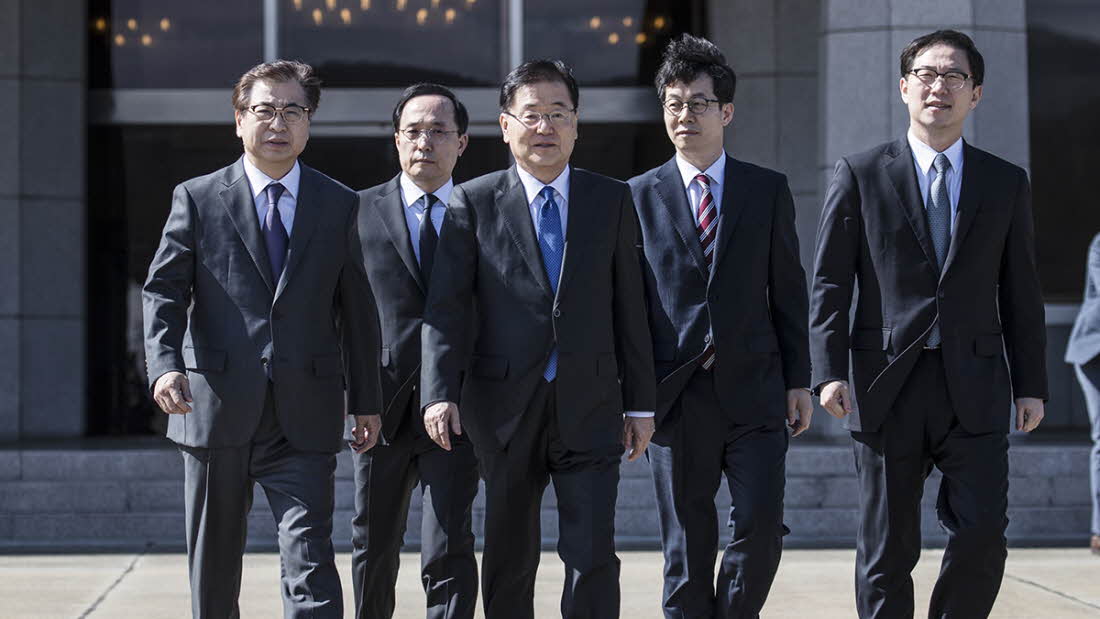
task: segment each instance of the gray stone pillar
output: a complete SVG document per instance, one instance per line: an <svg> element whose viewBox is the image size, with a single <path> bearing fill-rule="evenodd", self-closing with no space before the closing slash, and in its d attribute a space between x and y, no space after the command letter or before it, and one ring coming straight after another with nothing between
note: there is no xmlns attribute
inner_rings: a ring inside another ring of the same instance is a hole
<svg viewBox="0 0 1100 619"><path fill-rule="evenodd" d="M0 100L0 377L0 441L20 438L81 436L85 427L86 312L85 233L85 125L86 21L84 5L77 9L67 0L0 0L0 87L5 94Z"/></svg>

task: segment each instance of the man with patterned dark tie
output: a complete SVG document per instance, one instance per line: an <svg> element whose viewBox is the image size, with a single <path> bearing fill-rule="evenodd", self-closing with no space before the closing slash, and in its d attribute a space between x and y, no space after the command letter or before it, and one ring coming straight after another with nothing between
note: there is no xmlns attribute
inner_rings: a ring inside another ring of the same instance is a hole
<svg viewBox="0 0 1100 619"><path fill-rule="evenodd" d="M663 610L667 618L754 618L760 614L778 566L782 549L787 423L795 436L810 426L811 414L806 281L799 257L793 200L784 175L728 156L724 150L724 128L733 120L735 75L718 48L705 39L684 35L668 46L655 80L667 134L677 152L670 161L629 181L639 216L645 253L645 279L658 388L657 429L648 452L655 485L665 560ZM714 567L718 541L714 498L725 475L732 503L728 521L731 531L715 582Z"/></svg>
<svg viewBox="0 0 1100 619"><path fill-rule="evenodd" d="M818 232L811 309L811 348L815 387L825 408L851 429L860 491L860 518L856 565L856 606L861 619L913 617L915 603L911 573L921 550L920 506L924 482L934 465L943 473L936 511L948 540L928 611L931 618L988 617L1002 580L1006 553L1008 450L1007 431L1013 397L1018 431L1031 432L1042 421L1047 391L1044 308L1036 269L1029 182L1024 170L962 140L964 121L981 99L985 64L971 38L947 29L916 38L901 52L899 89L910 118L908 136L839 160L827 194ZM851 312L856 287L859 301Z"/></svg>
<svg viewBox="0 0 1100 619"><path fill-rule="evenodd" d="M345 410L354 414L356 440L362 450L374 445L381 427L378 367L379 351L377 319L368 281L358 263L360 252L355 227L358 199L353 191L299 162L321 89L311 67L298 62L276 61L255 66L240 78L233 93L237 135L242 139L245 155L227 168L179 184L143 293L148 378L158 405L169 415L168 436L182 451L185 476L185 515L194 618L237 618L242 562L254 482L263 487L278 527L284 616L288 618L342 618L342 594L331 541L336 453L341 449Z"/></svg>
<svg viewBox="0 0 1100 619"><path fill-rule="evenodd" d="M393 111L394 138L402 171L390 181L360 192L358 231L363 252L362 261L374 292L382 329L381 378L383 404L383 443L366 452L353 442L356 486L352 570L357 619L387 619L394 614L396 576L411 494L418 482L422 490L421 573L429 619L471 619L474 614L478 589L471 507L478 488L477 462L470 442L463 434L455 437L450 452L435 444L424 431L419 394L422 316L439 230L453 189L452 172L467 143L468 113L449 88L423 82L406 88Z"/></svg>
<svg viewBox="0 0 1100 619"><path fill-rule="evenodd" d="M486 486L485 541L482 570L483 605L487 619L529 619L534 616L533 593L541 546L540 507L545 486L554 482L559 520L558 551L567 569L561 607L563 617L607 619L619 616L619 561L614 552L614 518L620 458L625 446L633 460L643 453L651 434L655 390L638 251L637 221L626 184L568 165L577 133L578 86L562 61L531 61L511 71L501 88L499 122L517 165L456 186L441 231L424 319L422 384L426 431L443 449L454 449L457 436L467 432L476 447ZM476 304L476 342L469 346L470 316Z"/></svg>

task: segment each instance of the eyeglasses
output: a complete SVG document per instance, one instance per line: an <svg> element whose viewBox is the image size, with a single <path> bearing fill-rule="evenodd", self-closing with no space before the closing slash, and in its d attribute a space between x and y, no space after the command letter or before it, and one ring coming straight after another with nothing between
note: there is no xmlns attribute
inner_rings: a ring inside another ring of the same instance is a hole
<svg viewBox="0 0 1100 619"><path fill-rule="evenodd" d="M266 104L251 105L247 108L260 122L271 122L276 116L281 114L284 121L288 124L296 124L308 117L312 109L295 104L288 104L287 106L277 107Z"/></svg>
<svg viewBox="0 0 1100 619"><path fill-rule="evenodd" d="M966 82L971 76L963 72L953 70L941 73L929 68L913 69L907 73L913 75L925 85L932 88L937 80L942 78L945 86L950 90L957 90L962 88Z"/></svg>
<svg viewBox="0 0 1100 619"><path fill-rule="evenodd" d="M444 140L453 134L458 134L458 130L442 130L433 128L425 129L407 128L399 131L408 142L415 143L422 137L430 143Z"/></svg>
<svg viewBox="0 0 1100 619"><path fill-rule="evenodd" d="M526 127L530 129L536 129L544 118L551 126L559 128L567 126L571 122L572 118L571 114L575 112L576 108L566 111L555 111L548 113L540 113L533 111L526 111L516 115L506 111L501 113L513 117Z"/></svg>
<svg viewBox="0 0 1100 619"><path fill-rule="evenodd" d="M674 116L679 116L686 107L691 114L699 115L705 113L709 107L710 103L719 103L718 99L710 99L698 98L685 102L678 99L668 99L661 104L668 112Z"/></svg>

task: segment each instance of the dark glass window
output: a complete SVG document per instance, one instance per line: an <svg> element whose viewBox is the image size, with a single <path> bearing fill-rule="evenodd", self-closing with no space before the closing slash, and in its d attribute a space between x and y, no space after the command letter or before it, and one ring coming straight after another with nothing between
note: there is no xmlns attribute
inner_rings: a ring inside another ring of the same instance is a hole
<svg viewBox="0 0 1100 619"><path fill-rule="evenodd" d="M91 0L89 4L90 54L89 86L93 88L231 88L241 74L262 60L262 0L189 0L183 3L164 0Z"/></svg>
<svg viewBox="0 0 1100 619"><path fill-rule="evenodd" d="M683 32L702 34L703 15L702 2L671 0L612 0L596 3L585 0L526 0L524 11L524 54L528 59L541 58L564 59L573 69L576 77L582 86L651 86L663 50L669 40Z"/></svg>
<svg viewBox="0 0 1100 619"><path fill-rule="evenodd" d="M327 87L405 86L418 81L432 81L454 86L496 86L501 76L504 45L502 0L280 0L279 26L279 52L283 57L300 59L313 65Z"/></svg>
<svg viewBox="0 0 1100 619"><path fill-rule="evenodd" d="M1097 172L1100 166L1100 62L1100 3L1083 0L1030 0L1027 4L1028 38L1028 71L1032 184L1036 225L1037 258L1046 301L1080 301L1082 297L1087 247L1093 235L1100 231L1100 201L1094 189Z"/></svg>

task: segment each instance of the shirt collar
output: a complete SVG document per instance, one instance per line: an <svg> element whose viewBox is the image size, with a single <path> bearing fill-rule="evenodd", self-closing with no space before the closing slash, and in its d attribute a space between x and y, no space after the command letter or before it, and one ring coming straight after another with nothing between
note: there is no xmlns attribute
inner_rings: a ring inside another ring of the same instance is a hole
<svg viewBox="0 0 1100 619"><path fill-rule="evenodd" d="M549 186L553 188L561 199L567 201L569 194L569 182L571 166L567 165L561 174L549 184L544 183L525 170L520 166L516 165L516 169L520 180L523 186L529 206L533 203L545 186Z"/></svg>
<svg viewBox="0 0 1100 619"><path fill-rule="evenodd" d="M698 170L695 166L685 160L677 153L675 157L676 164L681 175L685 188L689 186L697 175L701 173L705 174L709 177L712 184L722 185L724 181L724 174L727 156L724 150L714 163L709 166L705 171Z"/></svg>
<svg viewBox="0 0 1100 619"><path fill-rule="evenodd" d="M271 178L251 163L246 155L243 159L245 172L251 186L254 199L264 192L267 186L273 182L279 182L284 188L284 194L296 200L299 190L301 174L300 164L297 160L291 170L281 179L276 180Z"/></svg>
<svg viewBox="0 0 1100 619"><path fill-rule="evenodd" d="M931 171L937 152L930 146L918 139L911 130L906 135L915 160L922 173L927 176ZM960 137L943 152L947 157L951 165L951 169L957 172L961 170L963 154L963 139Z"/></svg>
<svg viewBox="0 0 1100 619"><path fill-rule="evenodd" d="M406 208L411 208L426 192L419 187L402 171L399 182ZM454 186L453 182L453 178L449 178L446 183L431 193L443 204L447 205Z"/></svg>

